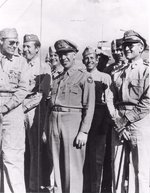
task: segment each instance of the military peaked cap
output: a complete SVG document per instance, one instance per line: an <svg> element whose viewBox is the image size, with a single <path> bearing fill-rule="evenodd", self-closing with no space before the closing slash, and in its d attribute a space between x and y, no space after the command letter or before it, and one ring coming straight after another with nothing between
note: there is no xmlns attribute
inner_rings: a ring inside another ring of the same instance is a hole
<svg viewBox="0 0 150 193"><path fill-rule="evenodd" d="M144 46L145 49L147 46L146 40L139 34L136 32L132 30L129 30L125 32L124 35L123 40L123 44L128 43L142 43Z"/></svg>
<svg viewBox="0 0 150 193"><path fill-rule="evenodd" d="M62 52L66 51L64 52L78 52L78 48L77 47L73 42L66 40L59 40L55 42L54 46L56 50L56 53Z"/></svg>

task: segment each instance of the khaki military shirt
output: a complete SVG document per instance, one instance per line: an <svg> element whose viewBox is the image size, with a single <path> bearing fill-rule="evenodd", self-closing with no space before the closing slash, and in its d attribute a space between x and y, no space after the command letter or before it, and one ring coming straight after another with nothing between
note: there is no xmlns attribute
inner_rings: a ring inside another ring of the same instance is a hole
<svg viewBox="0 0 150 193"><path fill-rule="evenodd" d="M53 81L52 92L52 96L51 100L52 106L59 106L71 108L82 109L84 114L81 121L81 126L80 131L87 132L89 131L91 123L93 117L95 100L95 89L94 82L89 73L88 73L84 70L77 69L73 67L72 68L67 71L68 72L63 73L59 76Z"/></svg>
<svg viewBox="0 0 150 193"><path fill-rule="evenodd" d="M114 74L113 81L115 97L115 103L125 103L123 104L129 103L133 105L131 109L126 109L125 114L125 115L130 122L134 122L139 120L143 118L149 113L150 109L150 103L149 82L149 65L146 63L141 59L140 59L133 63L130 63L123 68L118 71Z"/></svg>
<svg viewBox="0 0 150 193"><path fill-rule="evenodd" d="M100 82L104 84L106 88L103 93L102 98L102 102L107 104L108 109L110 113L111 116L112 114L112 117L115 113L115 108L113 102L113 92L111 90L111 83L112 83L110 75L107 74L99 71L96 69L95 69L89 74L91 74L94 81L96 81Z"/></svg>
<svg viewBox="0 0 150 193"><path fill-rule="evenodd" d="M46 98L49 92L50 86L51 76L49 71L46 71L47 68L46 68L44 64L41 64L40 59L38 56L36 57L28 63L28 68L26 72L29 80L29 90L30 92L24 101L24 107L29 110L37 106L40 102L43 96Z"/></svg>
<svg viewBox="0 0 150 193"><path fill-rule="evenodd" d="M58 66L58 68L54 70L52 70L52 78L54 79L63 72L63 68L60 64L60 66Z"/></svg>
<svg viewBox="0 0 150 193"><path fill-rule="evenodd" d="M26 76L26 71L27 65L26 61L22 56L18 55L14 55L11 59L1 54L0 55L0 102L1 104L0 105L6 105L9 110L13 109L19 105L24 99L28 93L28 80Z"/></svg>

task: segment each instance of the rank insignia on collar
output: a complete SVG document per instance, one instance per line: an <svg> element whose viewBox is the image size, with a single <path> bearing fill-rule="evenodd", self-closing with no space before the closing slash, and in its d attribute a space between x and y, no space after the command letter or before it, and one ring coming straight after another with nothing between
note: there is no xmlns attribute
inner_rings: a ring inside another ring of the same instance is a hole
<svg viewBox="0 0 150 193"><path fill-rule="evenodd" d="M88 77L87 80L88 83L93 83L93 78L92 77Z"/></svg>

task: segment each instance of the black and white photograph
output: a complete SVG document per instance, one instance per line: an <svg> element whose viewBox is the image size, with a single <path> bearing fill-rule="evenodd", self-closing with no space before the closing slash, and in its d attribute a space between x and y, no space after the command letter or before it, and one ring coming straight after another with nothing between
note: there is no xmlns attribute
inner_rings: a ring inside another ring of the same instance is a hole
<svg viewBox="0 0 150 193"><path fill-rule="evenodd" d="M149 41L150 7L149 0L0 0L0 193L122 193L150 193L150 100L149 57Z"/></svg>

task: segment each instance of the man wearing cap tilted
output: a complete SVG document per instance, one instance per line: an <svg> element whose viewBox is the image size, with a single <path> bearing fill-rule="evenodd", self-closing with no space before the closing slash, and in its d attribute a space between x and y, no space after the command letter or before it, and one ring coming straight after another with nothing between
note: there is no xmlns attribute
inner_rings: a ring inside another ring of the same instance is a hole
<svg viewBox="0 0 150 193"><path fill-rule="evenodd" d="M97 54L95 49L91 47L86 47L82 54L83 58L83 62L85 65L87 70L91 75L94 80L95 84L95 95L96 93L95 102L95 109L92 123L88 138L87 147L86 161L87 164L85 168L85 188L84 192L99 193L101 192L101 185L103 169L103 164L105 152L106 138L106 136L109 124L111 117L115 115L115 109L113 105L113 94L111 90L110 89L111 82L111 78L108 74L101 72L97 70L98 58Z"/></svg>
<svg viewBox="0 0 150 193"><path fill-rule="evenodd" d="M0 112L2 119L2 128L0 128L2 132L1 140L2 146L3 168L4 178L3 180L4 190L1 189L0 192L6 192L6 193L10 192L21 193L19 192L25 193L24 172L24 163L25 141L24 116L23 110L21 104L24 99L28 93L28 80L26 76L25 76L27 64L25 59L16 52L16 50L18 47L18 34L15 28L6 28L0 31Z"/></svg>
<svg viewBox="0 0 150 193"><path fill-rule="evenodd" d="M93 79L91 77L86 71L77 68L75 59L78 51L77 46L73 43L67 40L58 40L54 45L57 53L59 57L61 63L64 68L63 73L56 78L53 82L52 90L51 105L51 111L49 119L50 126L49 135L49 140L53 158L55 183L54 192L61 193L82 193L83 189L83 169L85 153L85 146L93 115L95 98L94 85Z"/></svg>
<svg viewBox="0 0 150 193"><path fill-rule="evenodd" d="M23 43L23 54L27 61L28 65L27 73L29 80L29 90L30 92L24 101L23 106L26 118L25 120L27 132L28 142L29 140L30 160L30 169L29 176L27 176L26 180L27 188L32 192L38 192L40 188L42 182L41 181L41 154L40 154L42 146L41 141L42 132L44 125L45 113L46 111L45 100L48 94L49 89L50 85L50 74L45 73L45 67L43 63L42 64L40 58L39 53L41 44L38 37L36 35L32 34L27 34L24 36ZM28 187L28 183L29 183L29 187Z"/></svg>
<svg viewBox="0 0 150 193"><path fill-rule="evenodd" d="M116 134L114 137L114 150L115 150L113 159L114 165L114 179L113 184L114 188L114 192L118 192L118 193L127 191L129 193L150 193L150 188L149 184L150 180L150 145L149 147L150 131L149 127L150 119L150 106L149 83L149 67L147 63L143 62L141 55L146 47L146 43L145 39L136 32L132 30L124 32L123 43L123 50L126 58L128 62L113 79L115 100L115 104L118 111L118 115L115 120L116 126L117 126L115 130ZM119 149L123 142L124 147L122 151L122 160L120 161L120 165L127 164L123 163L125 155L125 160L128 160L129 164L129 175L127 179L127 168L122 168L124 169L124 173L117 174L121 171L116 172L115 166L118 165L117 161L117 152L121 152ZM121 187L117 186L120 182ZM123 154L124 150L126 154Z"/></svg>

